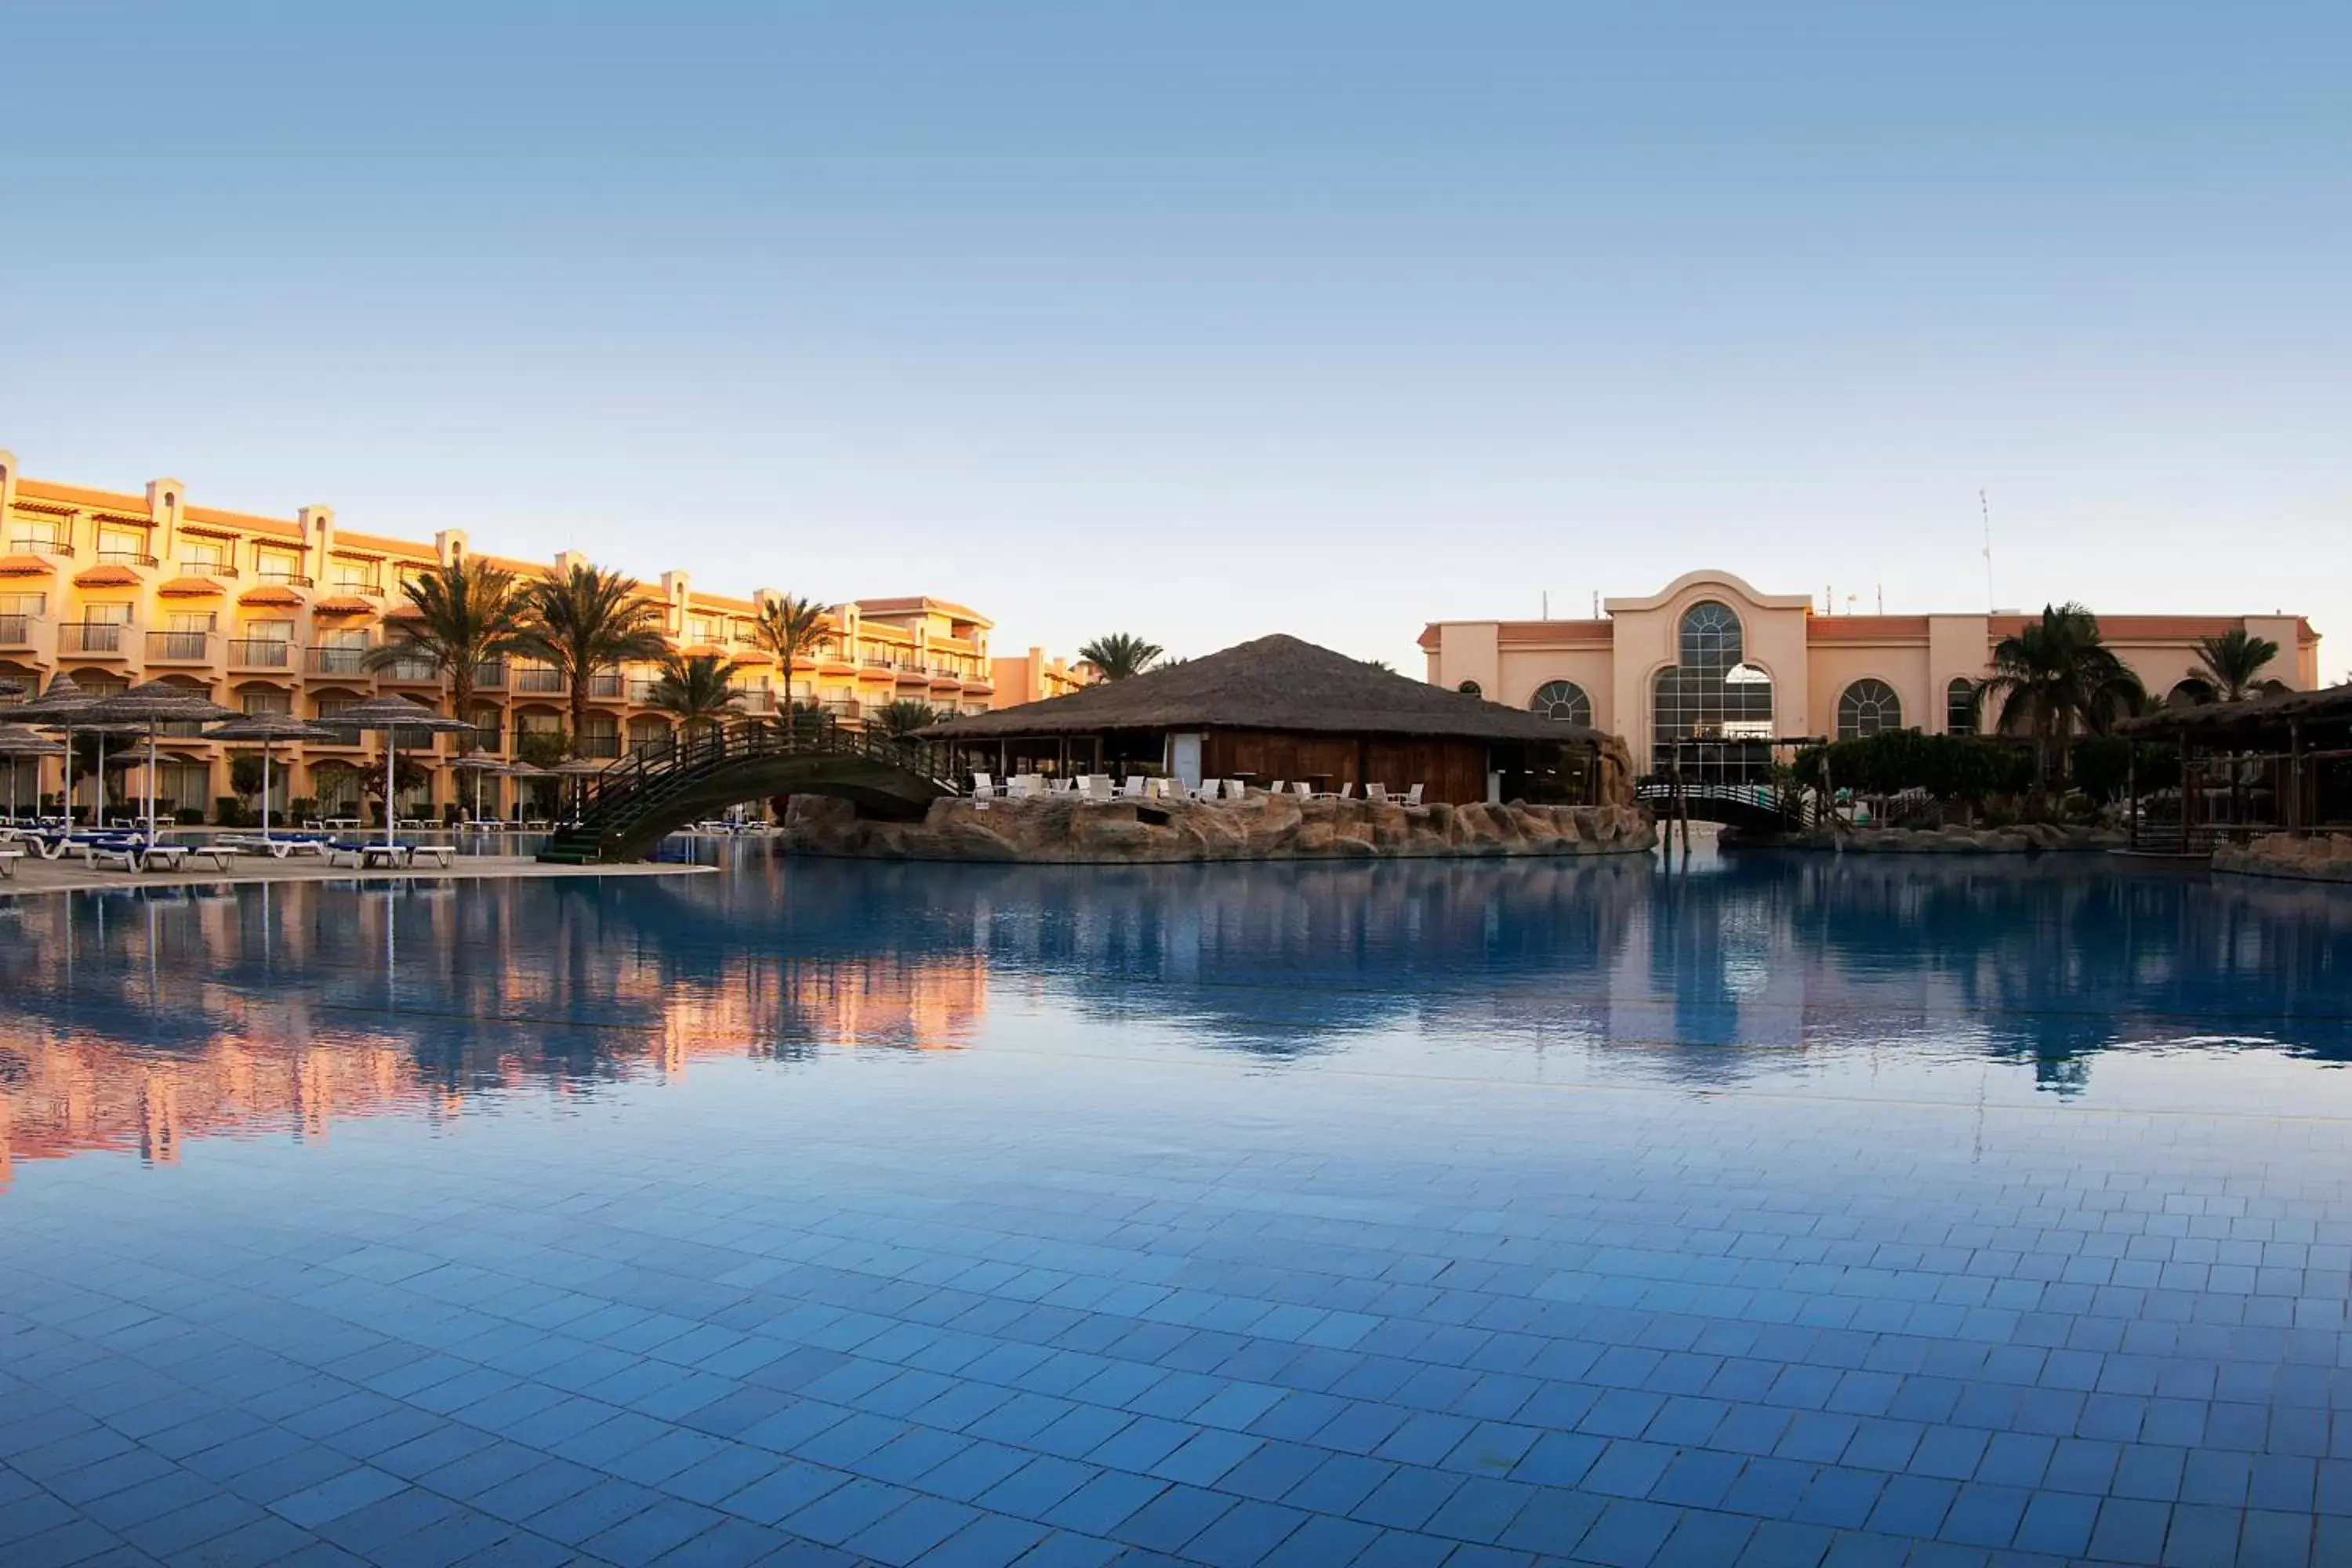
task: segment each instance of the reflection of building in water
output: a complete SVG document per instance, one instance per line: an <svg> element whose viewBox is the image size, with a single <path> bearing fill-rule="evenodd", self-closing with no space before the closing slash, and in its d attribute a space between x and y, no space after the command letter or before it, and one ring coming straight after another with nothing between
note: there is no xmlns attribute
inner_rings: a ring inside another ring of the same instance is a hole
<svg viewBox="0 0 2352 1568"><path fill-rule="evenodd" d="M648 940L640 926L625 942L596 909L562 910L547 930L548 905L481 895L411 897L323 887L279 901L275 919L234 900L36 900L14 909L14 935L0 951L0 1191L18 1160L57 1159L89 1151L135 1152L147 1163L176 1163L191 1139L278 1133L323 1142L339 1120L394 1114L455 1118L474 1096L537 1087L565 1096L640 1070L676 1078L698 1056L786 1058L824 1045L950 1048L968 1044L986 1009L987 962L975 952L788 957L730 944L705 950ZM512 1026L451 1028L451 1015Z"/></svg>

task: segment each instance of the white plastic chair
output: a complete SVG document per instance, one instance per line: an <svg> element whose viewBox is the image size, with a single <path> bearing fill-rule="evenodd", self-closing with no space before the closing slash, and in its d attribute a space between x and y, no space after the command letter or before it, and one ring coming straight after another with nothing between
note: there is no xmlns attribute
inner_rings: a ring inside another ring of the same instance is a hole
<svg viewBox="0 0 2352 1568"><path fill-rule="evenodd" d="M1140 799L1146 796L1148 781L1144 775L1127 775L1123 780L1118 792L1119 798L1130 800Z"/></svg>
<svg viewBox="0 0 2352 1568"><path fill-rule="evenodd" d="M1409 806L1418 806L1422 805L1424 786L1423 783L1415 783L1410 788L1403 800L1403 804Z"/></svg>
<svg viewBox="0 0 2352 1568"><path fill-rule="evenodd" d="M1388 804L1389 796L1384 784L1375 782L1366 784L1366 800L1375 804Z"/></svg>
<svg viewBox="0 0 2352 1568"><path fill-rule="evenodd" d="M997 792L991 774L983 773L974 773L973 779L972 798L978 801L988 801L996 798Z"/></svg>

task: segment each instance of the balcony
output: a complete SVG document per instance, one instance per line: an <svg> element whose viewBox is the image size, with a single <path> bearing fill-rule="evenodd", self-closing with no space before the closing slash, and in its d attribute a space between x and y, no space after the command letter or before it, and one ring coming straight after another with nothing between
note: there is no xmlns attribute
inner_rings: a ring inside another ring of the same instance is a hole
<svg viewBox="0 0 2352 1568"><path fill-rule="evenodd" d="M621 755L622 742L618 733L600 733L589 732L579 737L576 744L577 754L583 758L594 760L616 759Z"/></svg>
<svg viewBox="0 0 2352 1568"><path fill-rule="evenodd" d="M291 666L292 645L285 640L255 638L234 638L228 644L232 668L249 669L289 669Z"/></svg>
<svg viewBox="0 0 2352 1568"><path fill-rule="evenodd" d="M363 645L315 646L309 648L308 670L312 674L354 676L365 673L369 647Z"/></svg>
<svg viewBox="0 0 2352 1568"><path fill-rule="evenodd" d="M150 662L196 663L210 662L212 633L180 631L151 631L146 634L146 658Z"/></svg>
<svg viewBox="0 0 2352 1568"><path fill-rule="evenodd" d="M660 684L657 680L639 679L629 680L627 690L627 700L633 704L641 705L651 703Z"/></svg>
<svg viewBox="0 0 2352 1568"><path fill-rule="evenodd" d="M207 721L170 721L157 724L156 732L160 738L184 740L205 738L205 728Z"/></svg>
<svg viewBox="0 0 2352 1568"><path fill-rule="evenodd" d="M376 672L381 679L388 682L438 685L441 680L441 671L438 666L427 660L401 659L388 665Z"/></svg>
<svg viewBox="0 0 2352 1568"><path fill-rule="evenodd" d="M862 705L857 700L836 699L824 700L818 705L824 714L838 721L859 721L862 715Z"/></svg>
<svg viewBox="0 0 2352 1568"><path fill-rule="evenodd" d="M120 656L126 626L118 623L68 622L58 626L58 648L61 655Z"/></svg>
<svg viewBox="0 0 2352 1568"><path fill-rule="evenodd" d="M622 699L625 689L625 677L615 670L593 673L590 678L588 694L593 699Z"/></svg>
<svg viewBox="0 0 2352 1568"><path fill-rule="evenodd" d="M71 543L51 536L36 534L12 535L8 542L9 552L29 552L70 559L75 552Z"/></svg>
<svg viewBox="0 0 2352 1568"><path fill-rule="evenodd" d="M234 580L239 576L237 569L225 560L213 561L184 558L176 563L176 570L184 574L199 575L216 579Z"/></svg>
<svg viewBox="0 0 2352 1568"><path fill-rule="evenodd" d="M778 711L775 694L772 689L764 688L734 688L730 691L739 711L748 715L771 715Z"/></svg>
<svg viewBox="0 0 2352 1568"><path fill-rule="evenodd" d="M382 597L382 588L379 581L373 579L337 579L331 583L331 593L339 595L358 595Z"/></svg>
<svg viewBox="0 0 2352 1568"><path fill-rule="evenodd" d="M138 550L112 549L99 549L93 557L100 564L114 564L152 569L159 564L156 557Z"/></svg>
<svg viewBox="0 0 2352 1568"><path fill-rule="evenodd" d="M509 670L509 685L514 693L529 695L562 695L568 692L569 688L562 671L544 668L514 668Z"/></svg>
<svg viewBox="0 0 2352 1568"><path fill-rule="evenodd" d="M502 661L485 661L476 665L474 672L474 686L477 690L491 690L503 689L509 685L509 667Z"/></svg>
<svg viewBox="0 0 2352 1568"><path fill-rule="evenodd" d="M254 574L258 583L308 589L314 585L313 578L296 570L273 567L261 567L257 569Z"/></svg>
<svg viewBox="0 0 2352 1568"><path fill-rule="evenodd" d="M489 725L477 728L474 732L474 750L493 753L501 753L504 749L504 731L496 722Z"/></svg>

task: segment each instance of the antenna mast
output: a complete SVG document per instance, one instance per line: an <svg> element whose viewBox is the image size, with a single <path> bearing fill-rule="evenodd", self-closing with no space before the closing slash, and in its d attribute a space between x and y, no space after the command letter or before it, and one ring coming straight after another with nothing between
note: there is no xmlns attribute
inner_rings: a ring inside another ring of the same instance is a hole
<svg viewBox="0 0 2352 1568"><path fill-rule="evenodd" d="M1990 521L1989 502L1985 489L1979 489L1979 500L1983 529L1983 541L1982 554L1985 564L1988 612L1991 612L1998 608L1994 588L1992 538Z"/></svg>

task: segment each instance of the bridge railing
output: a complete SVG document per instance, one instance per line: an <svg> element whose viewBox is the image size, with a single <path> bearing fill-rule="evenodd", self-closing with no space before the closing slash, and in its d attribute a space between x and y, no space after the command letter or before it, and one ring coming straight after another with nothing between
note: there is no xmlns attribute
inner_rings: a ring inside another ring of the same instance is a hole
<svg viewBox="0 0 2352 1568"><path fill-rule="evenodd" d="M775 756L826 754L863 757L919 774L944 793L959 793L943 747L840 726L831 715L795 714L769 721L701 726L632 752L594 774L583 775L580 814L583 824L619 815L659 791L665 784L736 762Z"/></svg>
<svg viewBox="0 0 2352 1568"><path fill-rule="evenodd" d="M1679 784L1669 778L1653 775L1635 781L1635 798L1649 804L1672 805L1678 796L1685 802L1703 802L1739 807L1755 814L1786 821L1793 816L1809 826L1821 819L1821 804L1811 792L1799 792L1791 797L1771 784L1684 780Z"/></svg>

